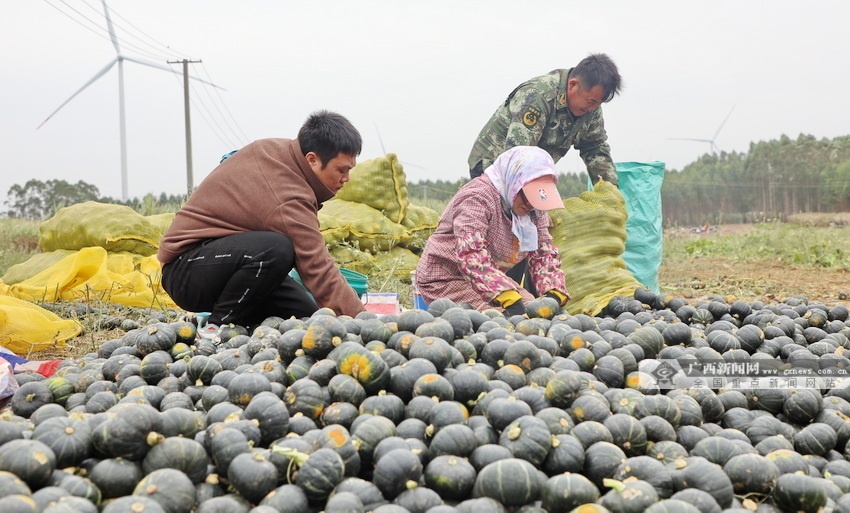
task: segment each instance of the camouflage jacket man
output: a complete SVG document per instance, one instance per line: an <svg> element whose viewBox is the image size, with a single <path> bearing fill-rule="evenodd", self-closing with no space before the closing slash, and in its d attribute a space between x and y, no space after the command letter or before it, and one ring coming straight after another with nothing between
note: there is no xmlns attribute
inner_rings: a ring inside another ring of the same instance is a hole
<svg viewBox="0 0 850 513"><path fill-rule="evenodd" d="M576 118L569 110L567 100L567 83L571 69L555 69L548 74L533 78L519 85L498 108L481 131L473 146L468 161L471 176L475 178L491 165L499 155L508 149L520 145L537 146L548 152L556 163L572 146L578 149L593 183L601 179L617 184L617 173L610 153L601 107Z"/></svg>

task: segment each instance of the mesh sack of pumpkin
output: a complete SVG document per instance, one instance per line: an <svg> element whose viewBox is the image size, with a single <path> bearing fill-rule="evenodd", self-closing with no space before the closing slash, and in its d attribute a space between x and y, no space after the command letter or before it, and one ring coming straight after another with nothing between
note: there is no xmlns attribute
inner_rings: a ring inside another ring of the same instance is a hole
<svg viewBox="0 0 850 513"><path fill-rule="evenodd" d="M592 190L564 200L564 209L550 211L550 233L560 254L561 264L572 299L566 306L567 311L573 315L581 313L594 316L600 313L614 297L631 295L641 285L628 270L622 255L625 249L627 214L623 197L616 187L609 182L599 181Z"/></svg>
<svg viewBox="0 0 850 513"><path fill-rule="evenodd" d="M369 274L374 271L375 260L373 255L355 248L343 242L343 243L329 248L329 253L339 267L349 269L364 274Z"/></svg>
<svg viewBox="0 0 850 513"><path fill-rule="evenodd" d="M375 254L375 275L381 278L398 280L409 284L411 280L410 273L415 270L420 257L408 249L397 246L388 251Z"/></svg>
<svg viewBox="0 0 850 513"><path fill-rule="evenodd" d="M167 213L156 214L145 216L148 221L157 228L161 235L164 235L168 228L169 228L175 217L176 213L172 212L165 212Z"/></svg>
<svg viewBox="0 0 850 513"><path fill-rule="evenodd" d="M6 285L13 285L24 281L53 266L75 252L74 250L57 250L53 251L45 252L35 254L25 261L14 265L8 268L5 274L0 278Z"/></svg>
<svg viewBox="0 0 850 513"><path fill-rule="evenodd" d="M409 204L405 217L401 223L408 231L411 236L410 241L403 246L415 249L423 249L428 238L432 235L438 224L440 219L440 214L436 211L430 208L417 205Z"/></svg>
<svg viewBox="0 0 850 513"><path fill-rule="evenodd" d="M388 250L397 245L409 242L411 236L403 226L390 220L377 210L365 204L336 199L325 202L321 211L349 225L349 235L346 240L360 250L375 253Z"/></svg>
<svg viewBox="0 0 850 513"><path fill-rule="evenodd" d="M52 251L61 249L76 250L88 247L101 247L109 251L126 251L146 256L155 254L162 235L159 227L130 207L89 201L62 208L51 218L40 224L39 246L45 251Z"/></svg>
<svg viewBox="0 0 850 513"><path fill-rule="evenodd" d="M329 246L335 246L347 239L350 234L350 223L339 219L334 216L329 214L323 209L318 211L318 217L320 225L320 233L322 234L325 244Z"/></svg>
<svg viewBox="0 0 850 513"><path fill-rule="evenodd" d="M409 198L406 177L401 164L395 154L390 153L385 156L359 163L350 171L350 179L336 195L336 199L365 204L377 210L394 223L401 223L406 214L409 203Z"/></svg>

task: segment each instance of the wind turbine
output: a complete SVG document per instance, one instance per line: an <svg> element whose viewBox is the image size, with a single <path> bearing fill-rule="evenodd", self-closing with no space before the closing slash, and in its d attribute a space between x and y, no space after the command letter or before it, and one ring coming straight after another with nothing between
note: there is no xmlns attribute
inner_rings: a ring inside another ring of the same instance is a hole
<svg viewBox="0 0 850 513"><path fill-rule="evenodd" d="M729 112L715 132L713 137L710 139L688 138L667 138L673 140L684 140L691 141L704 142L709 143L711 149L714 154L719 153L719 149L715 143L716 138L736 107L736 103L730 110Z"/></svg>
<svg viewBox="0 0 850 513"><path fill-rule="evenodd" d="M102 0L109 35L117 55L105 66L49 115L36 129L37 130L50 120L56 113L89 86L103 76L117 63L119 76L119 112L120 134L121 166L122 194L122 200L128 201L128 183L126 137L126 124L123 65L124 60L166 71L179 75L183 73L161 64L147 60L124 55L121 51L106 2L106 0ZM212 86L219 87L214 84L191 76L190 78Z"/></svg>
<svg viewBox="0 0 850 513"><path fill-rule="evenodd" d="M382 153L385 155L387 154L380 132L376 123L374 124L381 148ZM421 169L425 169L424 167L411 163L399 160L400 163L404 165Z"/></svg>

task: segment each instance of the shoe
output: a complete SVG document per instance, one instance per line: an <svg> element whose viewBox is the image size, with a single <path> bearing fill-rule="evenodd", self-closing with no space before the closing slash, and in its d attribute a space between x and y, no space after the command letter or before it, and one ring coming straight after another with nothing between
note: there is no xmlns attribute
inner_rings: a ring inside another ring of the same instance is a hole
<svg viewBox="0 0 850 513"><path fill-rule="evenodd" d="M197 334L196 338L200 340L208 340L212 342L217 346L221 340L219 336L219 327L214 324L206 324L197 330Z"/></svg>

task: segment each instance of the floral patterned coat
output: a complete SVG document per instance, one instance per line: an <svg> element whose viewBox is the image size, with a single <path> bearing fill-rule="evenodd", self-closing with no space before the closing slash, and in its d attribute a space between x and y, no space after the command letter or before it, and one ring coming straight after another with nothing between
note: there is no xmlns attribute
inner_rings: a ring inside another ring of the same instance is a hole
<svg viewBox="0 0 850 513"><path fill-rule="evenodd" d="M518 240L511 230L511 219L506 214L500 194L488 176L482 175L461 188L445 209L434 233L428 240L417 267L415 276L417 289L427 303L442 297L458 302L466 302L478 309L492 308L494 297L507 290L517 290L526 302L534 298L505 272L528 256L529 273L536 288L541 294L552 289L567 295L564 275L561 269L559 254L548 231L549 219L545 212L536 211L531 214L538 229L538 250L531 252L520 252Z"/></svg>

